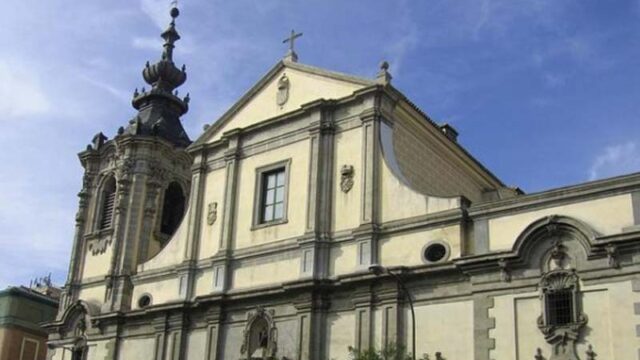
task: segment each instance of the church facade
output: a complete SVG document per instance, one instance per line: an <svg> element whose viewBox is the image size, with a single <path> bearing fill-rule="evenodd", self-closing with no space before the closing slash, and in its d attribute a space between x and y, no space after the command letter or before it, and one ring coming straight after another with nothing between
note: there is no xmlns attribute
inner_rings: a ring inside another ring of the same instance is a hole
<svg viewBox="0 0 640 360"><path fill-rule="evenodd" d="M234 105L192 142L179 121L188 110L189 97L179 98L174 90L186 81L186 70L173 64L174 43L180 38L174 24L179 11L173 8L161 60L144 66L143 77L152 88L135 92L132 102L138 114L110 140L100 133L79 157L85 170L68 277L55 321L49 323L48 359L94 360L135 359L174 360L285 359L348 360L350 347L362 350L400 345L419 356L448 360L533 359L640 359L640 173L527 195L505 185L458 144L456 130L436 123L392 85L387 63L374 79L359 78L299 63L293 48Z"/></svg>

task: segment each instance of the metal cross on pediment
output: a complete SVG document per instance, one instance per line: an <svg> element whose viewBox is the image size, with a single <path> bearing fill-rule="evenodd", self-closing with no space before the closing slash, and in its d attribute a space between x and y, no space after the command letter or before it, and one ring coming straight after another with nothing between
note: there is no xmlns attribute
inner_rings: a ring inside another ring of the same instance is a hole
<svg viewBox="0 0 640 360"><path fill-rule="evenodd" d="M171 5L172 8L177 8L178 6L178 0L173 0L170 5Z"/></svg>
<svg viewBox="0 0 640 360"><path fill-rule="evenodd" d="M297 35L293 29L292 29L289 37L283 40L283 43L289 43L289 51L292 52L294 51L295 40L303 35L302 33L297 33Z"/></svg>

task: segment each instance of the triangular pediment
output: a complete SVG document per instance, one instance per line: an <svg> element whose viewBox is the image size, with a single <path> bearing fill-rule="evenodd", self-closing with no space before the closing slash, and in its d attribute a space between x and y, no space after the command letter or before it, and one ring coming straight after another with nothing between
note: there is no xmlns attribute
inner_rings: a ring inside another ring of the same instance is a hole
<svg viewBox="0 0 640 360"><path fill-rule="evenodd" d="M244 128L263 121L298 109L304 104L320 99L337 99L350 95L355 91L375 84L374 80L366 79L348 75L290 61L281 60L222 116L200 136L193 145L213 142L219 140L224 133L233 129Z"/></svg>

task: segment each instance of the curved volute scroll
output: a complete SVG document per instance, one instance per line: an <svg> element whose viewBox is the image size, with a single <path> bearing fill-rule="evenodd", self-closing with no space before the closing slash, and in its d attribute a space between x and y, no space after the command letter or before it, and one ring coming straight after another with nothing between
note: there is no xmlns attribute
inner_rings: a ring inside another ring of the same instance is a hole
<svg viewBox="0 0 640 360"><path fill-rule="evenodd" d="M247 314L247 320L245 329L243 331L243 343L240 350L243 359L250 360L261 360L276 359L277 345L277 339L278 335L276 326L273 318L274 314L274 310L266 310L260 306Z"/></svg>

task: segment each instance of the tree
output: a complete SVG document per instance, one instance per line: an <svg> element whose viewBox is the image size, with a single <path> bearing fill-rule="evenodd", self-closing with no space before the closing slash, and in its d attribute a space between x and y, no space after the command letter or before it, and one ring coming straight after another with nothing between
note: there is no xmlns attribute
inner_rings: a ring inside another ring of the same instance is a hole
<svg viewBox="0 0 640 360"><path fill-rule="evenodd" d="M381 350L377 350L373 347L362 351L358 349L351 347L348 348L350 356L350 359L355 360L412 360L411 354L407 352L403 346L398 346L392 343ZM429 356L424 353L420 360L429 360Z"/></svg>

